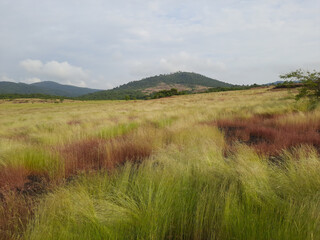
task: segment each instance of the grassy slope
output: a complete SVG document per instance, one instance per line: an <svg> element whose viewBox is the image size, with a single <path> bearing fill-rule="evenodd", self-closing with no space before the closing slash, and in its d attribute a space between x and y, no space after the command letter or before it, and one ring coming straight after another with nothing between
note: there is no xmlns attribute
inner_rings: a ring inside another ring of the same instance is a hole
<svg viewBox="0 0 320 240"><path fill-rule="evenodd" d="M222 133L215 127L205 125L203 122L224 118L249 117L255 114L274 113L289 113L281 121L302 123L314 118L317 122L320 118L320 110L306 114L306 105L302 102L298 104L283 91L274 92L267 89L256 89L244 91L215 93L183 96L149 101L136 101L132 102L114 101L52 104L48 103L22 104L0 103L0 164L8 168L20 166L29 171L46 171L54 179L66 174L63 162L64 155L58 149L67 147L80 141L96 138L105 140L116 139L123 135L129 136L114 144L104 143L109 153L116 158L115 148L121 149L121 145L142 150L148 146L152 151L152 155L139 167L130 163L109 174L102 172L98 174L83 175L66 185L63 184L49 195L42 197L33 220L29 222L27 229L19 226L19 215L10 216L11 233L1 232L0 236L9 236L13 233L26 239L316 239L320 238L320 194L320 159L316 152L304 147L298 148L295 153L283 153L284 164L279 166L269 164L265 157L259 156L249 147L239 144L233 155L224 156L225 141ZM294 110L297 114L291 114Z"/></svg>

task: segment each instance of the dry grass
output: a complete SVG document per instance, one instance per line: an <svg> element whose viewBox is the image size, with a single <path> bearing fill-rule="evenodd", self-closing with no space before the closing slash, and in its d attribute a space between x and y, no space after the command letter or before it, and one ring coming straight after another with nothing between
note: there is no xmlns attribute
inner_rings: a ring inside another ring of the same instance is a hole
<svg viewBox="0 0 320 240"><path fill-rule="evenodd" d="M11 167L2 167L0 170L0 188L2 191L6 190L10 190L18 188L22 188L25 183L27 179L27 176L31 173L26 168L22 166L13 167L9 166Z"/></svg>
<svg viewBox="0 0 320 240"><path fill-rule="evenodd" d="M34 207L36 203L34 199L29 196L20 194L15 191L7 191L1 195L0 214L0 239L3 240L17 239L22 234L25 229L27 223L33 215L34 211Z"/></svg>
<svg viewBox="0 0 320 240"><path fill-rule="evenodd" d="M123 137L118 137L113 139L107 140L96 138L83 140L69 144L61 150L65 163L65 176L67 177L76 173L86 171L106 169L106 170L110 170L126 161L138 162L151 155L152 147L149 143L143 140L135 139L125 136Z"/></svg>
<svg viewBox="0 0 320 240"><path fill-rule="evenodd" d="M257 115L248 119L240 118L222 120L218 120L210 124L214 124L224 131L227 142L231 145L236 141L239 142L244 143L256 149L259 153L274 156L279 155L282 151L305 145L309 145L315 147L320 152L320 122L312 122L308 121L299 123L293 123L284 125L278 123L279 119L286 117L285 115L278 115L266 114L264 115Z"/></svg>
<svg viewBox="0 0 320 240"><path fill-rule="evenodd" d="M77 125L81 124L81 121L79 120L71 120L66 123L69 125Z"/></svg>

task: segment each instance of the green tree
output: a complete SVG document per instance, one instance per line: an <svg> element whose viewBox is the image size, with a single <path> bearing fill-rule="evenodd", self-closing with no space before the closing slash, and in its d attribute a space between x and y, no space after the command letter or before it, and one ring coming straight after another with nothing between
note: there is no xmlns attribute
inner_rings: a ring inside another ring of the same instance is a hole
<svg viewBox="0 0 320 240"><path fill-rule="evenodd" d="M312 102L319 102L320 98L320 72L315 71L315 70L312 72L308 71L304 71L300 69L297 70L284 75L280 75L280 78L290 81L300 82L302 84L298 94L296 96L296 100L298 100L304 97L308 97Z"/></svg>
<svg viewBox="0 0 320 240"><path fill-rule="evenodd" d="M129 95L125 95L125 100L130 100L130 96Z"/></svg>

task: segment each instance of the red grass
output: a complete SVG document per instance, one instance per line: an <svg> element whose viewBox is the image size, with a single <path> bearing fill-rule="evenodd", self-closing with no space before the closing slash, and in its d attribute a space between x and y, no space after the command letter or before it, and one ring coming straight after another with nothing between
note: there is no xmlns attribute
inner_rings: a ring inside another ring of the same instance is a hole
<svg viewBox="0 0 320 240"><path fill-rule="evenodd" d="M0 170L0 239L15 239L12 234L22 233L29 219L32 217L34 208L35 200L34 196L41 194L46 192L47 184L46 178L39 174L33 174L28 170L22 167L2 167Z"/></svg>
<svg viewBox="0 0 320 240"><path fill-rule="evenodd" d="M23 195L18 193L14 191L7 191L1 195L0 208L0 239L3 240L17 239L15 236L18 234L22 234L28 222L33 214L35 202L34 199L29 196Z"/></svg>
<svg viewBox="0 0 320 240"><path fill-rule="evenodd" d="M294 124L287 124L285 125L277 123L277 119L282 116L264 115L260 115L247 119L219 120L213 123L225 132L225 136L228 143L232 145L233 141L238 141L254 147L259 153L270 155L279 155L282 150L288 149L302 145L311 145L320 151L320 123L317 123L308 121L304 123Z"/></svg>
<svg viewBox="0 0 320 240"><path fill-rule="evenodd" d="M118 165L122 164L126 161L131 161L136 162L149 156L152 151L151 145L147 142L143 143L134 140L127 137L120 137L118 138L109 140L95 139L90 139L84 140L70 144L64 147L61 152L65 162L65 176L67 177L82 171L98 170L103 169L111 170Z"/></svg>
<svg viewBox="0 0 320 240"><path fill-rule="evenodd" d="M27 223L31 218L39 195L45 193L54 186L54 183L60 183L58 174L54 179L50 179L45 172L37 173L31 171L21 166L22 167L4 167L0 168L0 239L14 239L12 234L22 233ZM109 140L95 139L88 139L72 143L63 147L60 151L65 163L65 173L64 177L68 177L80 172L104 169L111 170L126 161L138 162L150 155L152 151L151 141L147 139L135 139L132 137L125 136Z"/></svg>
<svg viewBox="0 0 320 240"><path fill-rule="evenodd" d="M23 167L2 167L0 170L0 189L5 190L13 189L18 188L22 188L27 179L27 177L30 173L28 170Z"/></svg>
<svg viewBox="0 0 320 240"><path fill-rule="evenodd" d="M69 125L77 125L81 124L81 121L79 120L71 120L66 123Z"/></svg>
<svg viewBox="0 0 320 240"><path fill-rule="evenodd" d="M106 152L103 146L103 142L98 139L88 139L82 141L76 142L68 145L62 149L62 154L65 161L65 170L67 175L75 173L80 170L91 169L97 169L101 168L104 157L105 159Z"/></svg>

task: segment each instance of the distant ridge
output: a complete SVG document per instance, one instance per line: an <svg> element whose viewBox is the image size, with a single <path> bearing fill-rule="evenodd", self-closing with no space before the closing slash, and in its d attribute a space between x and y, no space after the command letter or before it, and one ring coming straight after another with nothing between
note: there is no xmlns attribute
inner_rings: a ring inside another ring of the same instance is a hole
<svg viewBox="0 0 320 240"><path fill-rule="evenodd" d="M42 94L58 96L69 97L76 97L87 94L96 92L102 90L95 89L85 88L68 85L64 85L51 81L45 81L31 84L22 83L6 82L0 82L0 94Z"/></svg>
<svg viewBox="0 0 320 240"><path fill-rule="evenodd" d="M80 97L86 99L104 99L108 100L115 99L124 99L128 96L139 99L153 92L164 90L168 90L172 88L176 88L180 91L197 92L205 91L210 88L227 87L233 87L234 85L204 76L200 74L189 72L178 72L170 74L164 74L156 76L145 78L137 81L133 81L110 90L106 90L93 93Z"/></svg>

